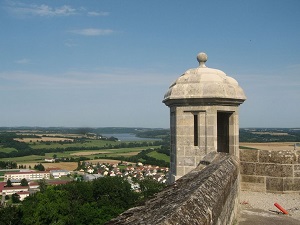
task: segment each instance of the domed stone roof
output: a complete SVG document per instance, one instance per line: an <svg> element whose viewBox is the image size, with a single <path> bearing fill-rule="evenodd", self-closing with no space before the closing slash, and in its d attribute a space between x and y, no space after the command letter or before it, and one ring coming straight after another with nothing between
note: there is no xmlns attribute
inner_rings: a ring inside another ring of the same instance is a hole
<svg viewBox="0 0 300 225"><path fill-rule="evenodd" d="M242 103L246 100L246 97L243 90L235 79L226 75L223 71L216 69L209 68L204 65L207 60L207 55L204 53L198 53L197 59L199 63L199 67L187 70L184 74L179 77L169 88L169 89L165 95L163 101L166 105L179 104L186 104L190 105L202 103L205 104L213 104L238 105Z"/></svg>

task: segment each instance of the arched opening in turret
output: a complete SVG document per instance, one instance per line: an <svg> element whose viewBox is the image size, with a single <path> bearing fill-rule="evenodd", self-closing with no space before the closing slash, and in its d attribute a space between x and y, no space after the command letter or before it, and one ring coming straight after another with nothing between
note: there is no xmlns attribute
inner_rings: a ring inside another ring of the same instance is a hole
<svg viewBox="0 0 300 225"><path fill-rule="evenodd" d="M229 153L229 127L230 125L229 120L232 113L228 112L217 112L217 150L218 152L222 152Z"/></svg>

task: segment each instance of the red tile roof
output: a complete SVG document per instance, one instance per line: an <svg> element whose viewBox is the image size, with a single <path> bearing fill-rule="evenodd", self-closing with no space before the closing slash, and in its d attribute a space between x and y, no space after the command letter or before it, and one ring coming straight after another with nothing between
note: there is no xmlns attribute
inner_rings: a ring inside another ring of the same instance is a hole
<svg viewBox="0 0 300 225"><path fill-rule="evenodd" d="M26 186L15 186L11 187L4 187L3 190L14 190L23 189L27 189L30 187Z"/></svg>

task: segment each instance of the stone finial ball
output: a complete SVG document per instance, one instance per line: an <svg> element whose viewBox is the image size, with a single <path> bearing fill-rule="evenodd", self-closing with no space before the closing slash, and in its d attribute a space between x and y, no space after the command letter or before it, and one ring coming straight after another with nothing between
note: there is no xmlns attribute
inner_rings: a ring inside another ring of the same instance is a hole
<svg viewBox="0 0 300 225"><path fill-rule="evenodd" d="M197 55L197 59L199 63L205 63L206 62L208 58L206 53L202 52L201 52Z"/></svg>

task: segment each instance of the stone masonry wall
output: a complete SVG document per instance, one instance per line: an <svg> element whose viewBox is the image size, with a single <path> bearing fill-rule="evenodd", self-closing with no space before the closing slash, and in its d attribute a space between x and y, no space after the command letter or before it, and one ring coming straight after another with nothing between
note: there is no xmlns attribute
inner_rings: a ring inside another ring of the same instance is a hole
<svg viewBox="0 0 300 225"><path fill-rule="evenodd" d="M135 225L139 224L156 225L170 225L174 224L187 225L195 224L200 225L215 225L232 224L238 212L239 180L239 165L235 157L225 153L218 153L214 152L207 155L201 162L198 167L179 179L173 184L169 186L155 197L146 202L145 205L133 208L128 210L116 218L107 223L107 225L126 224Z"/></svg>
<svg viewBox="0 0 300 225"><path fill-rule="evenodd" d="M279 151L257 150L250 150L244 149L240 151L241 179L241 190L247 190L261 192L279 193L300 192L300 151Z"/></svg>

